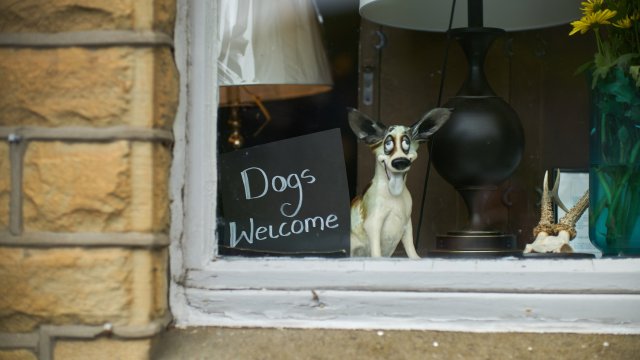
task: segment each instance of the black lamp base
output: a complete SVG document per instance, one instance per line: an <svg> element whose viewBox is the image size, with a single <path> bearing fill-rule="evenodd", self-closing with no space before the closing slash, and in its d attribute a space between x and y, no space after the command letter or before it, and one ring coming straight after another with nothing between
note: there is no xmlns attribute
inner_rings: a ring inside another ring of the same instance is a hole
<svg viewBox="0 0 640 360"><path fill-rule="evenodd" d="M489 257L522 256L522 250L517 249L517 241L515 235L502 233L497 231L452 231L444 235L438 235L436 238L436 247L426 255L429 257Z"/></svg>
<svg viewBox="0 0 640 360"><path fill-rule="evenodd" d="M443 179L453 186L462 197L467 207L469 223L461 230L452 231L444 235L437 236L435 250L430 252L428 256L484 257L521 256L522 250L518 248L515 236L496 231L494 212L488 210L488 206L496 206L489 201L496 198L499 185L503 183L514 173L522 157L524 146L524 132L517 115L513 109L491 89L484 73L484 64L485 56L494 39L504 33L504 30L492 28L462 28L451 30L452 35L458 40L467 57L469 67L467 79L459 92L443 106L454 109L450 118L432 138L431 155L433 165Z"/></svg>

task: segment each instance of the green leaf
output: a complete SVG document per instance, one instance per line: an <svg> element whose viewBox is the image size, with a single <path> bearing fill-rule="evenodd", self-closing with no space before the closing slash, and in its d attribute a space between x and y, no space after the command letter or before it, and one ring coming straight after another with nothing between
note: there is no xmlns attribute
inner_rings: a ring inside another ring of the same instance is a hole
<svg viewBox="0 0 640 360"><path fill-rule="evenodd" d="M640 123L640 106L634 106L624 113L627 117L633 120L635 120L636 123ZM640 128L640 125L637 125L635 126Z"/></svg>
<svg viewBox="0 0 640 360"><path fill-rule="evenodd" d="M635 82L636 87L640 87L640 65L635 65L637 66L630 66L629 71L630 74Z"/></svg>
<svg viewBox="0 0 640 360"><path fill-rule="evenodd" d="M611 67L615 65L615 61L611 58L610 53L607 51L603 53L598 53L594 56L594 60L595 68L593 74L592 88L595 88L596 84L600 79L604 80L606 77Z"/></svg>
<svg viewBox="0 0 640 360"><path fill-rule="evenodd" d="M610 95L602 101L614 101L620 104L615 106L635 106L636 104L640 104L640 90L635 85L631 77L619 66L612 69L609 75L598 84L597 89L603 96Z"/></svg>
<svg viewBox="0 0 640 360"><path fill-rule="evenodd" d="M594 61L588 61L588 62L583 64L577 68L573 75L575 76L581 74L594 66Z"/></svg>
<svg viewBox="0 0 640 360"><path fill-rule="evenodd" d="M627 67L630 61L637 57L640 57L640 54L632 53L629 53L621 55L613 62L617 66L623 67Z"/></svg>
<svg viewBox="0 0 640 360"><path fill-rule="evenodd" d="M620 127L618 130L618 138L621 144L622 142L623 144L627 142L629 138L629 132L626 127Z"/></svg>
<svg viewBox="0 0 640 360"><path fill-rule="evenodd" d="M599 182L602 187L603 192L606 203L610 203L612 199L612 196L611 191L606 178L599 168L598 170L597 168L596 173Z"/></svg>
<svg viewBox="0 0 640 360"><path fill-rule="evenodd" d="M634 163L635 162L639 152L640 152L640 142L639 142L635 144L631 152L630 159L630 163ZM636 169L631 169L631 171L632 171Z"/></svg>
<svg viewBox="0 0 640 360"><path fill-rule="evenodd" d="M592 88L595 88L597 84L600 80L605 80L609 74L610 71L614 66L624 72L622 69L629 67L629 63L636 58L640 58L640 54L636 53L629 53L614 57L609 46L605 46L602 51L595 54L593 64L594 69L593 71ZM637 75L635 77L632 73L632 77L638 87L640 83L640 74L638 74L639 70L635 69ZM583 71L592 65L588 63L581 66L578 70Z"/></svg>

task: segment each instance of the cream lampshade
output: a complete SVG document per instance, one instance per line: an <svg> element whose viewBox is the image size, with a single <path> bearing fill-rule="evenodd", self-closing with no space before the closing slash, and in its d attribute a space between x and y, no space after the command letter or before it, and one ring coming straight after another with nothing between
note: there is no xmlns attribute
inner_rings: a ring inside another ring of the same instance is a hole
<svg viewBox="0 0 640 360"><path fill-rule="evenodd" d="M579 4L581 0L483 0L483 16L485 25L509 31L528 30L553 26L567 23L580 17ZM453 0L360 0L360 14L366 19L383 25L414 30L438 32L443 32L447 30ZM456 4L453 21L452 28L468 27L468 0L458 0Z"/></svg>
<svg viewBox="0 0 640 360"><path fill-rule="evenodd" d="M332 85L331 75L320 32L320 24L312 0L279 0L275 1L255 0L219 0L219 23L218 35L221 46L218 58L218 80L221 87L219 103L224 106L258 105L269 121L269 116L261 101L288 99L316 94L330 90ZM237 108L233 108L229 124L236 130L232 136L240 136L239 131L240 121L237 117ZM241 146L242 138L229 139L237 147Z"/></svg>

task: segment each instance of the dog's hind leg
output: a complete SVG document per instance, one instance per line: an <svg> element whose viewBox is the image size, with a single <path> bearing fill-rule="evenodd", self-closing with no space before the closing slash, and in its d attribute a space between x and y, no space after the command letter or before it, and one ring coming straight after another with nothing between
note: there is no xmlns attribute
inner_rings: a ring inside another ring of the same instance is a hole
<svg viewBox="0 0 640 360"><path fill-rule="evenodd" d="M350 247L351 257L370 257L369 247L366 239L364 239L356 233L352 231L350 238Z"/></svg>

